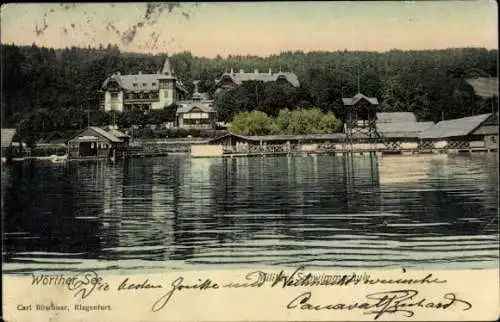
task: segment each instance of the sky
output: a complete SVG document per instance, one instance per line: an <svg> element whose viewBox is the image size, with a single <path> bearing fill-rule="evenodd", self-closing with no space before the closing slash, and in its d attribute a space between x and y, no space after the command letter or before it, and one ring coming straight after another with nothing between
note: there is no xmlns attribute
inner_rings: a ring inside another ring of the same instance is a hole
<svg viewBox="0 0 500 322"><path fill-rule="evenodd" d="M290 50L315 51L356 50L383 51L394 49L438 49L454 47L471 47L498 48L498 9L495 1L479 0L475 1L394 1L372 2L248 2L193 3L180 2L158 3L107 3L13 4L3 5L1 9L1 42L5 44L30 45L34 43L40 46L59 48L75 46L96 47L100 44L117 44L122 52L171 53L190 51L195 55L209 57L233 55L251 55L266 56Z"/></svg>

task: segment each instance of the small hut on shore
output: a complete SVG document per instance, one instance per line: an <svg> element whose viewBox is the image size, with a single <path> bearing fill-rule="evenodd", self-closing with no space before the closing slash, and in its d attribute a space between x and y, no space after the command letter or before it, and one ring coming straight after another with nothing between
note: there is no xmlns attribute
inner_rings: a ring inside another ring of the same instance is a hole
<svg viewBox="0 0 500 322"><path fill-rule="evenodd" d="M128 141L118 137L98 127L91 126L81 131L68 140L68 159L100 159L114 157L112 156L120 157L125 155L128 147Z"/></svg>

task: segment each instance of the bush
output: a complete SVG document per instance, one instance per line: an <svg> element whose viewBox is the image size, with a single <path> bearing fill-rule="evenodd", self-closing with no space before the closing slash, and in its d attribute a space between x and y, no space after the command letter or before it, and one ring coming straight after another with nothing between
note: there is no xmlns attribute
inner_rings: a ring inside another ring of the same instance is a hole
<svg viewBox="0 0 500 322"><path fill-rule="evenodd" d="M330 112L326 113L322 113L320 109L314 108L310 109L298 109L291 111L287 109L281 109L277 117L273 118L268 117L265 113L257 111L247 112L236 114L231 123L229 129L231 133L246 135L264 135L273 134L277 135L288 134L323 134L337 132L342 129L342 123Z"/></svg>

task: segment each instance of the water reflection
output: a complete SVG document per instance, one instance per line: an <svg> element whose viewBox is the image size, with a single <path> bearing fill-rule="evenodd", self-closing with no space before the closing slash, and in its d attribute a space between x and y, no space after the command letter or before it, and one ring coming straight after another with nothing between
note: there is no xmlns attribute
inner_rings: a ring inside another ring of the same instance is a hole
<svg viewBox="0 0 500 322"><path fill-rule="evenodd" d="M193 159L183 156L131 160L113 165L102 162L56 164L18 164L2 168L2 205L4 224L4 253L7 271L26 271L38 269L124 269L179 267L273 265L291 265L302 264L335 267L385 267L389 266L450 267L498 267L498 160L494 154L463 156L441 156L385 157L381 159L374 155L347 157L333 156Z"/></svg>

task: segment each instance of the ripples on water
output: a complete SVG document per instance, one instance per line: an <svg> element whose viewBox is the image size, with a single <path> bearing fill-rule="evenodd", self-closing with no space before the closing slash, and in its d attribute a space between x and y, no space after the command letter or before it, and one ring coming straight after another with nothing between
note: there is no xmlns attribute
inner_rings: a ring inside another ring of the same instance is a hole
<svg viewBox="0 0 500 322"><path fill-rule="evenodd" d="M184 156L132 160L113 165L102 162L86 162L62 164L18 164L2 168L2 201L5 272L25 272L36 270L118 269L122 270L176 268L224 268L277 265L286 266L304 265L339 268L375 268L398 267L469 268L498 267L498 160L495 153L465 156L397 156L378 159L372 156L345 157L329 156L210 159L194 159Z"/></svg>

